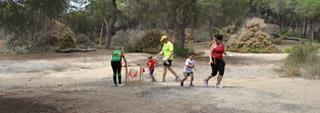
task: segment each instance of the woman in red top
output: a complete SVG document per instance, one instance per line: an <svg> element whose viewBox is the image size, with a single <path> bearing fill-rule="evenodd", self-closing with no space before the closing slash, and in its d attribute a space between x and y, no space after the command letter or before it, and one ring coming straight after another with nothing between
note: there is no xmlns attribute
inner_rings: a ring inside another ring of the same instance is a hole
<svg viewBox="0 0 320 113"><path fill-rule="evenodd" d="M210 60L209 64L211 65L212 72L210 76L204 80L205 85L208 86L208 82L211 78L215 76L219 73L218 78L217 76L217 80L216 87L219 88L223 88L222 84L221 86L220 84L224 74L225 68L225 63L223 57L224 52L225 54L225 49L224 45L222 41L223 40L223 36L219 34L218 34L214 36L215 38L215 43L212 44L211 49Z"/></svg>
<svg viewBox="0 0 320 113"><path fill-rule="evenodd" d="M152 82L156 82L155 78L154 77L154 73L153 75L155 68L156 63L157 65L157 61L152 57L154 56L149 56L151 57L148 57L147 65L149 69L149 74L152 80Z"/></svg>

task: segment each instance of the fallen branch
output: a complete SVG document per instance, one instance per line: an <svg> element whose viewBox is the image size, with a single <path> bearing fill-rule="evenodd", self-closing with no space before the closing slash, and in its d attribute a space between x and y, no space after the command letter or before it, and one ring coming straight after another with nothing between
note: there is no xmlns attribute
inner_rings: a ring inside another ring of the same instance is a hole
<svg viewBox="0 0 320 113"><path fill-rule="evenodd" d="M95 48L68 48L64 49L57 49L56 52L59 53L64 53L79 52L87 52L94 51L97 49Z"/></svg>

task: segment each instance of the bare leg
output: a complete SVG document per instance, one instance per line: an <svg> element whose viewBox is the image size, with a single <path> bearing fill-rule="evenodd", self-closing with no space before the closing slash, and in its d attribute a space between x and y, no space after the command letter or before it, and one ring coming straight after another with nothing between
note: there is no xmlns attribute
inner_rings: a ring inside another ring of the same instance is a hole
<svg viewBox="0 0 320 113"><path fill-rule="evenodd" d="M192 74L190 82L190 86L194 86L193 85L194 76Z"/></svg>
<svg viewBox="0 0 320 113"><path fill-rule="evenodd" d="M210 75L205 79L203 80L205 81L203 81L206 87L207 85L208 87L208 81L215 76Z"/></svg>
<svg viewBox="0 0 320 113"><path fill-rule="evenodd" d="M164 66L163 71L163 75L162 82L165 82L165 78L167 73L167 66Z"/></svg>
<svg viewBox="0 0 320 113"><path fill-rule="evenodd" d="M175 69L174 71L172 67L168 67L168 70L175 76L176 80L180 78L178 76L175 71Z"/></svg>
<svg viewBox="0 0 320 113"><path fill-rule="evenodd" d="M222 80L223 76L219 75L217 78L217 82L216 85L220 85L220 84Z"/></svg>
<svg viewBox="0 0 320 113"><path fill-rule="evenodd" d="M154 75L150 75L150 76L152 80L152 82L156 82L155 77L154 79Z"/></svg>
<svg viewBox="0 0 320 113"><path fill-rule="evenodd" d="M187 76L186 75L180 83L181 86L183 86L184 81L187 80Z"/></svg>
<svg viewBox="0 0 320 113"><path fill-rule="evenodd" d="M215 76L209 75L205 80L205 81L209 81L210 79L214 77Z"/></svg>

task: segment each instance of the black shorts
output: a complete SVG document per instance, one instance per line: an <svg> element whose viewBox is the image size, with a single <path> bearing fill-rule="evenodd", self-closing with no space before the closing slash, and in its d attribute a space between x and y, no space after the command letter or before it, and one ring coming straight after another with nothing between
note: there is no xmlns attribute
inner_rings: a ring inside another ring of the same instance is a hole
<svg viewBox="0 0 320 113"><path fill-rule="evenodd" d="M193 76L193 72L183 72L183 73L185 77L192 76Z"/></svg>
<svg viewBox="0 0 320 113"><path fill-rule="evenodd" d="M172 64L172 60L168 60L167 64L165 61L163 64L165 66L170 67Z"/></svg>
<svg viewBox="0 0 320 113"><path fill-rule="evenodd" d="M212 61L215 61L215 64L212 63L211 65L212 71L211 75L214 76L216 76L219 72L219 75L223 76L224 74L225 68L225 64L224 60L216 59L212 59Z"/></svg>
<svg viewBox="0 0 320 113"><path fill-rule="evenodd" d="M154 71L154 69L149 69L149 75L153 75Z"/></svg>

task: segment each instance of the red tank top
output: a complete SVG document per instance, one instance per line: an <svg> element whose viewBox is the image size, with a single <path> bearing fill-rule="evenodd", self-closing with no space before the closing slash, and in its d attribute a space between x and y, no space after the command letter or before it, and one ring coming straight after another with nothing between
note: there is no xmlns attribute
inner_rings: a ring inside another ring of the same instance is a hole
<svg viewBox="0 0 320 113"><path fill-rule="evenodd" d="M154 70L155 68L156 63L157 65L157 61L153 59L149 59L147 63L147 65L148 65L150 70Z"/></svg>
<svg viewBox="0 0 320 113"><path fill-rule="evenodd" d="M223 43L216 43L216 45L213 49L211 53L213 58L218 59L223 59L223 55L225 51L225 49Z"/></svg>

